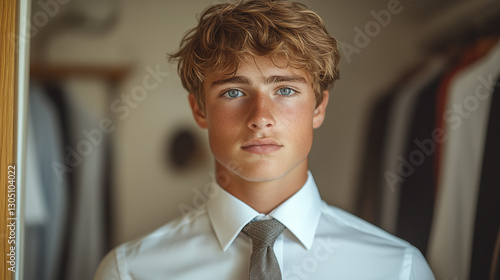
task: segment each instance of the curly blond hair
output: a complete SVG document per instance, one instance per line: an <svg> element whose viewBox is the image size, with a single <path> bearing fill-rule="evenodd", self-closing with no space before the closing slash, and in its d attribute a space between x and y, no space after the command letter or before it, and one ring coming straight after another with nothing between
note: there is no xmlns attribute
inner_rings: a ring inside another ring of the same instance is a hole
<svg viewBox="0 0 500 280"><path fill-rule="evenodd" d="M316 99L316 105L320 104L323 98L322 91L330 88L339 77L339 63L340 57L336 40L328 34L323 21L316 13L310 10L304 4L284 0L280 1L264 0L249 0L233 3L217 4L209 7L203 12L196 27L188 31L184 36L181 42L179 51L168 56L170 60L178 60L178 72L184 87L187 91L194 94L199 106L204 110L203 84L206 73L225 72L236 73L239 63L243 61L246 56L268 56L272 58L283 57L291 67L305 70L312 79L312 84Z"/></svg>

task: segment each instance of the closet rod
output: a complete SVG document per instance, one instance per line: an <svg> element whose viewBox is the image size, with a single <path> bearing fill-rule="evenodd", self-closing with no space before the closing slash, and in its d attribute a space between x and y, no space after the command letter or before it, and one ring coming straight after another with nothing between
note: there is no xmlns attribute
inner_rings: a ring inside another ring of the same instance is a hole
<svg viewBox="0 0 500 280"><path fill-rule="evenodd" d="M30 74L31 78L47 81L57 81L72 77L90 77L101 78L112 83L120 83L130 72L131 66L118 66L96 65L48 65L30 64Z"/></svg>
<svg viewBox="0 0 500 280"><path fill-rule="evenodd" d="M453 24L449 24L445 31L441 31L425 44L430 52L439 52L453 44L466 44L471 43L480 36L500 35L500 2L494 1L487 4L476 11L471 12L466 18L462 18L457 22L453 22Z"/></svg>

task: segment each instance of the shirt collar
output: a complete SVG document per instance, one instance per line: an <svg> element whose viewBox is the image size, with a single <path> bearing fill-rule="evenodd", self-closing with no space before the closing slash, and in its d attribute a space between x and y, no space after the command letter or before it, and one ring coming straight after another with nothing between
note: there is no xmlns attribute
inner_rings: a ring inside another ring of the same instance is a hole
<svg viewBox="0 0 500 280"><path fill-rule="evenodd" d="M308 179L302 188L292 196L272 211L269 215L273 217L282 223L302 244L306 249L310 249L312 245L321 213L321 209L322 201L314 179L310 171L308 171Z"/></svg>
<svg viewBox="0 0 500 280"><path fill-rule="evenodd" d="M303 187L288 199L272 211L269 215L281 222L302 244L308 250L312 245L319 220L321 212L321 199L316 184L310 171L308 171L308 178ZM259 215L258 212L217 185L218 193L207 202L207 210L216 236L223 251L227 250L246 224Z"/></svg>

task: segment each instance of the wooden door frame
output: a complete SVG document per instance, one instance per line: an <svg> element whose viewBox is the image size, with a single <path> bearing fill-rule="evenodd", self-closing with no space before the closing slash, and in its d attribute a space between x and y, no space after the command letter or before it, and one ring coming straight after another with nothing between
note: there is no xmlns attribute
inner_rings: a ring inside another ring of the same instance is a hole
<svg viewBox="0 0 500 280"><path fill-rule="evenodd" d="M25 139L27 110L27 95L29 60L29 30L30 0L1 0L0 5L0 87L0 171L0 274L0 279L10 280L15 279L22 279L22 275L23 223L22 207L24 183L24 171ZM15 261L9 263L13 256ZM11 223L14 226L8 227Z"/></svg>

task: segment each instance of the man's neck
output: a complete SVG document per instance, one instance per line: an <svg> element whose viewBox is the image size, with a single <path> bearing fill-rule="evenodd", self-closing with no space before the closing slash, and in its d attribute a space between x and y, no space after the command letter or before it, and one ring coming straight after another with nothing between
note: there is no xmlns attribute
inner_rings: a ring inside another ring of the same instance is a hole
<svg viewBox="0 0 500 280"><path fill-rule="evenodd" d="M216 168L217 174L225 173L228 176L222 176L224 180L217 179L218 184L228 192L251 207L259 213L269 214L274 209L298 191L304 185L307 180L308 163L307 159L283 176L274 180L257 182L246 180L234 173L224 168L223 166L216 162Z"/></svg>

